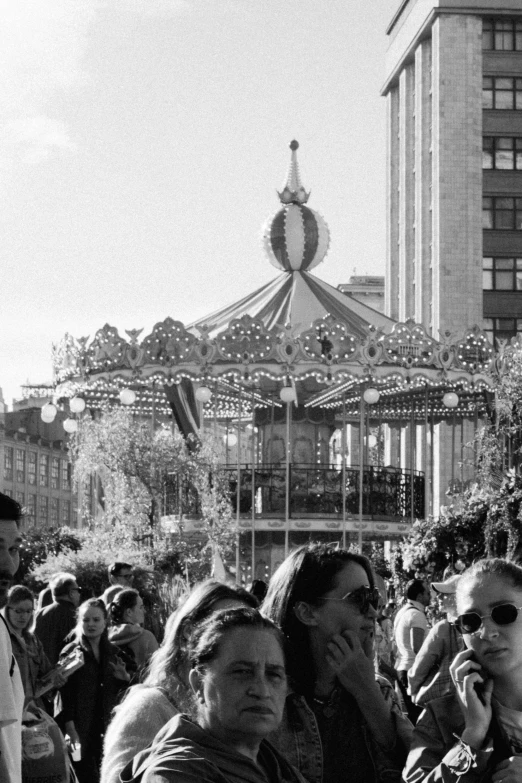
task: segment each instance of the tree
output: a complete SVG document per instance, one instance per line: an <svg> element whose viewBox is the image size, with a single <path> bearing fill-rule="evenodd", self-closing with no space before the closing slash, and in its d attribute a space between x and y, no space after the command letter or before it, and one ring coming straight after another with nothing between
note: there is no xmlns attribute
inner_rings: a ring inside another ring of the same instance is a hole
<svg viewBox="0 0 522 783"><path fill-rule="evenodd" d="M85 417L72 440L72 451L75 484L79 487L92 474L99 475L104 491L104 514L96 524L113 530L117 528L121 537L129 543L147 539L158 551L164 548L176 554L178 564L175 570L178 574L182 564L201 577L210 575L214 557L219 553L223 558L230 557L235 540L227 476L221 465L221 451L213 435L207 431L189 449L181 435L165 427L153 431L149 423L136 419L128 409L106 407L98 418ZM160 517L166 513L168 491L174 485L180 493L186 488L196 499L200 517L199 534L195 541L186 535L182 504L174 531L167 535L161 530Z"/></svg>
<svg viewBox="0 0 522 783"><path fill-rule="evenodd" d="M415 573L430 573L438 577L442 575L444 569L460 561L464 567L482 557L503 557L522 560L522 477L520 471L522 460L522 346L516 343L507 350L502 346L494 394L488 393L488 418L477 434L475 440L476 482L469 488L437 519L418 520L399 549L399 556L395 564L395 573L410 578Z"/></svg>

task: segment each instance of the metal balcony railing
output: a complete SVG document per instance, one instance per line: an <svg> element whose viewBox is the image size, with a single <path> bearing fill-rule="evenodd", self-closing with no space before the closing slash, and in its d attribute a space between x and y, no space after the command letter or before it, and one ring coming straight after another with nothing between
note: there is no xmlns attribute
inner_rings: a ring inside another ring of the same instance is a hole
<svg viewBox="0 0 522 783"><path fill-rule="evenodd" d="M365 466L363 473L363 494L362 513L366 516L393 518L419 518L424 516L425 478L423 472L387 467ZM295 518L306 516L320 516L343 517L343 470L335 467L297 464L291 464L289 468L289 516ZM286 468L283 464L264 464L255 465L243 464L240 468L240 512L241 516L252 515L253 504L255 517L284 516L286 511ZM187 484L182 485L174 479L168 486L166 496L166 514L198 515L200 511L197 494L194 488ZM346 484L346 514L351 516L359 514L359 491L360 473L358 467L347 467L344 472ZM223 469L229 474L230 496L233 508L237 508L237 466L228 466Z"/></svg>

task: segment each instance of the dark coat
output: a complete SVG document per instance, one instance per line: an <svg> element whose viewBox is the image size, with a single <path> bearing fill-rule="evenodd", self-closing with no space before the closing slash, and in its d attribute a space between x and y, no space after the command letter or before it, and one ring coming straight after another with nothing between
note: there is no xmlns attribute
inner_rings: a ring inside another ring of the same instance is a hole
<svg viewBox="0 0 522 783"><path fill-rule="evenodd" d="M85 663L71 675L61 691L62 710L59 715L63 723L72 720L81 739L85 736L86 742L94 731L102 734L110 721L111 713L129 684L115 678L110 664L119 658L123 660L130 675L136 667L129 657L116 646L110 643L104 635L100 641L100 662L95 659L90 644L83 639L79 642L71 642L63 648L61 658L65 657L79 646L84 654Z"/></svg>
<svg viewBox="0 0 522 783"><path fill-rule="evenodd" d="M76 607L69 601L60 599L38 611L35 618L35 633L42 643L45 652L50 662L53 666L57 663L66 638L76 624Z"/></svg>

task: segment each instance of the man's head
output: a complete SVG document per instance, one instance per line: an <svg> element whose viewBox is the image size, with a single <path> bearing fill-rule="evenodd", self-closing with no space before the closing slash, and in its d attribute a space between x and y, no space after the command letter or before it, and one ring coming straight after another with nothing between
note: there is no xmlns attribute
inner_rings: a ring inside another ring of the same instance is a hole
<svg viewBox="0 0 522 783"><path fill-rule="evenodd" d="M54 601L66 601L73 604L77 608L80 602L80 591L75 576L72 574L63 572L65 573L60 573L54 577L50 584Z"/></svg>
<svg viewBox="0 0 522 783"><path fill-rule="evenodd" d="M4 606L7 600L8 591L19 566L20 550L22 541L19 529L19 524L22 513L20 505L6 494L0 493L0 607Z"/></svg>
<svg viewBox="0 0 522 783"><path fill-rule="evenodd" d="M108 568L108 573L110 584L115 585L120 585L123 587L130 587L133 580L132 565L122 562L114 562Z"/></svg>
<svg viewBox="0 0 522 783"><path fill-rule="evenodd" d="M408 581L406 588L406 598L409 600L414 600L425 606L428 606L431 600L430 590L428 584L422 580L418 579Z"/></svg>

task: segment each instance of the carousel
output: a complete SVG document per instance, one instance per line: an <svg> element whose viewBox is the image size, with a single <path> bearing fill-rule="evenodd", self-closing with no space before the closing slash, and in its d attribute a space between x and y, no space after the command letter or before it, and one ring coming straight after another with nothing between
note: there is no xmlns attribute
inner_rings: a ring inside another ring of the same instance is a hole
<svg viewBox="0 0 522 783"><path fill-rule="evenodd" d="M364 540L395 541L406 533L416 518L439 512L441 498L473 479L473 452L468 446L490 403L496 355L485 334L475 326L462 335L443 334L438 340L413 321L398 323L310 273L326 258L330 237L326 221L307 205L309 194L302 185L297 160L298 143L292 141L289 172L279 196L280 206L264 227L264 247L269 260L281 273L272 281L237 302L187 325L168 317L144 337L140 328L128 330L124 336L107 324L91 340L67 335L54 351L55 400L66 401L70 414L63 426L74 432L77 417L111 402L130 406L136 415L152 417L152 427L171 419L185 436L197 436L203 428L213 428L223 442L223 465L228 472L238 537L236 574L265 580L290 549L312 538L362 546ZM184 529L198 531L197 498L183 487L172 486L166 496L163 521L168 528L184 520ZM57 407L53 403L42 410L48 421Z"/></svg>

